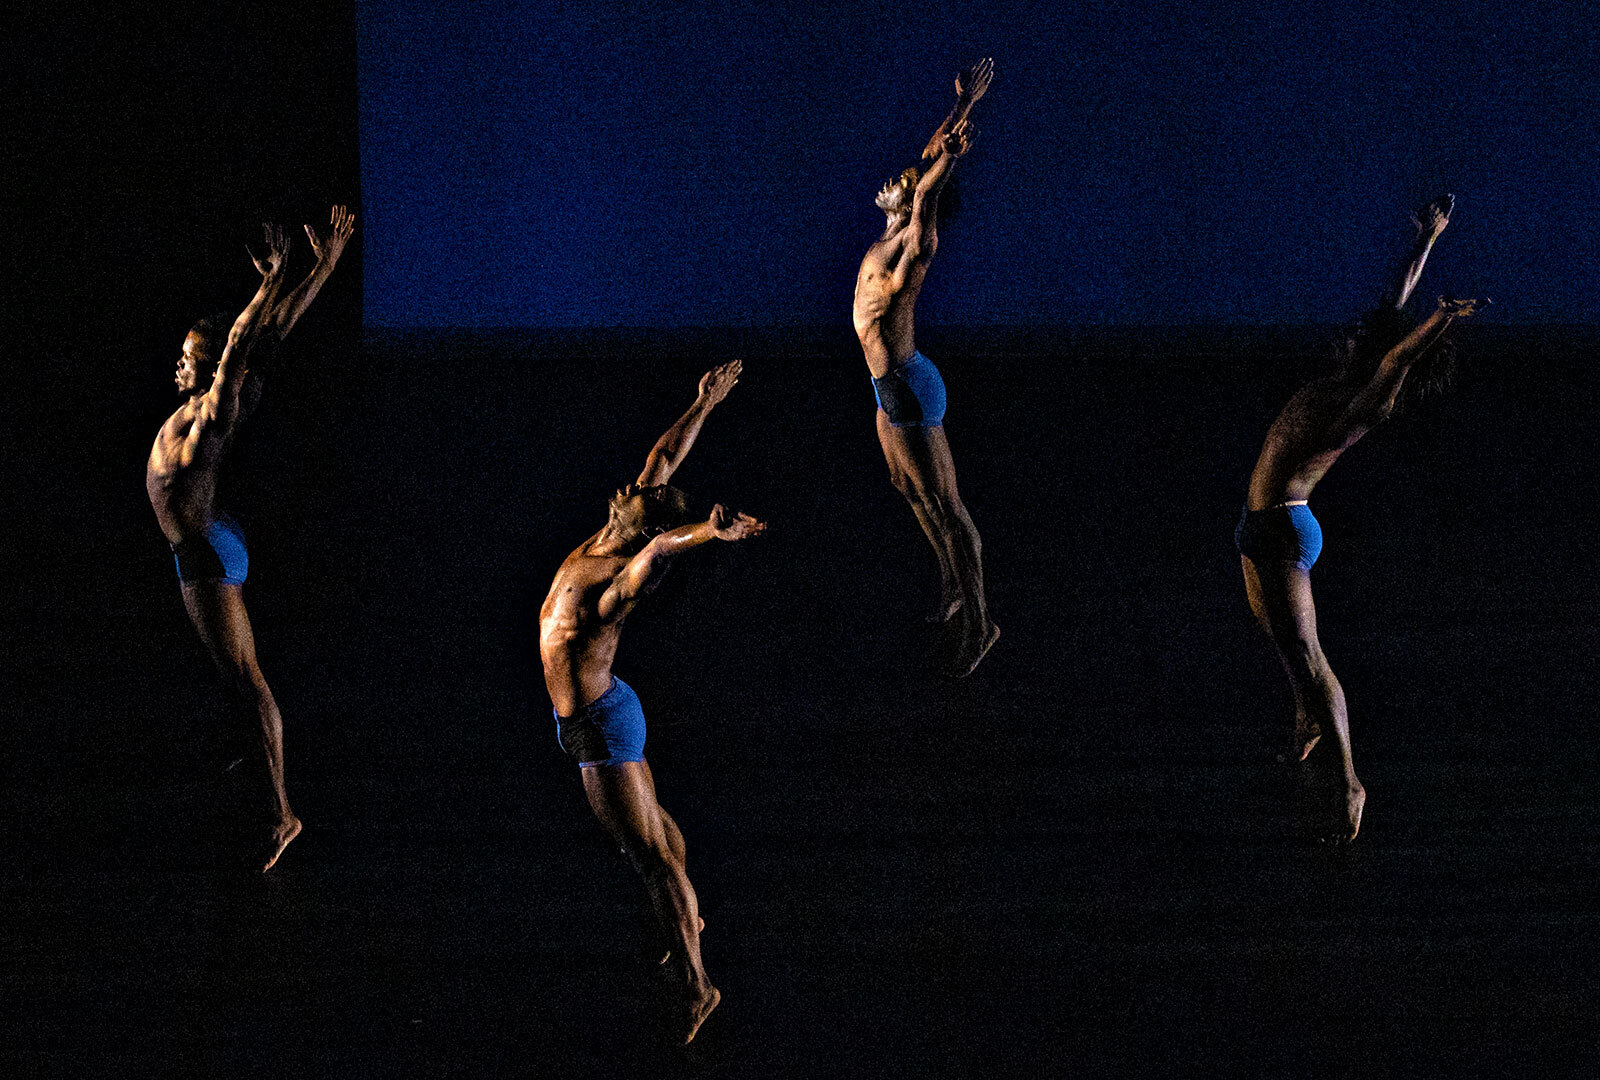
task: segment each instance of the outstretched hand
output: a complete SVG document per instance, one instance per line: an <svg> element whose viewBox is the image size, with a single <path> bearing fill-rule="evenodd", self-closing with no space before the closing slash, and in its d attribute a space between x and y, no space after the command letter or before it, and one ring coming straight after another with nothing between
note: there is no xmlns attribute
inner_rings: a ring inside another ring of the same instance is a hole
<svg viewBox="0 0 1600 1080"><path fill-rule="evenodd" d="M1439 309L1449 317L1469 317L1477 313L1480 308L1486 307L1492 304L1492 299L1486 298L1482 300L1474 299L1456 299L1439 296Z"/></svg>
<svg viewBox="0 0 1600 1080"><path fill-rule="evenodd" d="M944 135L940 141L940 153L947 153L956 158L960 158L970 150L977 136L977 132L967 120L962 120L948 133Z"/></svg>
<svg viewBox="0 0 1600 1080"><path fill-rule="evenodd" d="M283 226L271 223L263 223L263 241L259 252L255 245L247 242L246 249L259 273L264 277L281 273L286 265L291 243L289 231Z"/></svg>
<svg viewBox="0 0 1600 1080"><path fill-rule="evenodd" d="M699 382L698 393L700 399L709 405L716 405L725 398L737 382L742 371L742 360L734 360L718 366L704 374Z"/></svg>
<svg viewBox="0 0 1600 1080"><path fill-rule="evenodd" d="M766 529L766 525L748 514L731 512L718 503L713 509L708 522L717 538L726 541L737 541L758 535Z"/></svg>
<svg viewBox="0 0 1600 1080"><path fill-rule="evenodd" d="M353 231L356 217L343 205L335 205L331 211L329 228L321 235L308 223L304 227L317 261L331 264L337 261Z"/></svg>
<svg viewBox="0 0 1600 1080"><path fill-rule="evenodd" d="M1453 211L1455 201L1453 195L1448 193L1438 197L1413 213L1412 219L1420 233L1435 239L1448 225L1450 215Z"/></svg>
<svg viewBox="0 0 1600 1080"><path fill-rule="evenodd" d="M994 71L994 62L992 58L983 58L964 75L958 74L955 79L955 89L958 96L969 106L977 101L983 96L992 80Z"/></svg>
<svg viewBox="0 0 1600 1080"><path fill-rule="evenodd" d="M993 76L994 66L992 58L985 58L977 63L970 71L956 76L955 83L957 102L949 114L927 143L921 155L923 159L937 158L943 149L943 144L952 130L960 121L965 120L972 107L986 92Z"/></svg>

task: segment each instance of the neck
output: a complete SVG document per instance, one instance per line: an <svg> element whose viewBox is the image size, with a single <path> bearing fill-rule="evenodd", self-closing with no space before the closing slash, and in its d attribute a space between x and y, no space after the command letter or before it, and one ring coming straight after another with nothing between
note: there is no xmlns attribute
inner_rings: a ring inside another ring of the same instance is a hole
<svg viewBox="0 0 1600 1080"><path fill-rule="evenodd" d="M589 550L590 554L608 556L626 554L632 540L622 536L609 522L602 529Z"/></svg>
<svg viewBox="0 0 1600 1080"><path fill-rule="evenodd" d="M886 225L883 238L887 239L900 231L908 224L910 217L909 211L890 212L886 211Z"/></svg>

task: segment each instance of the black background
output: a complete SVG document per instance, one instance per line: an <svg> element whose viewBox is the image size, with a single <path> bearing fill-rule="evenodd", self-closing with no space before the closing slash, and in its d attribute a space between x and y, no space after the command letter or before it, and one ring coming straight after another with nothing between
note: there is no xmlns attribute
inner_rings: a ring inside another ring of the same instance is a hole
<svg viewBox="0 0 1600 1080"><path fill-rule="evenodd" d="M25 1075L642 1075L1047 1075L1554 1074L1594 1055L1596 754L1593 736L1593 329L1467 327L1459 389L1365 440L1317 491L1328 544L1316 578L1324 643L1348 693L1369 820L1350 851L1311 849L1292 836L1293 771L1274 760L1288 727L1288 689L1246 611L1230 534L1249 468L1272 414L1326 354L1326 329L925 329L918 338L950 382L948 432L984 549L1000 644L972 681L949 684L927 669L933 560L884 473L858 350L845 325L787 331L360 333L360 251L353 246L295 339L236 457L223 498L251 536L250 604L263 665L285 713L289 792L308 830L264 881L231 864L240 734L220 727L216 685L185 616L140 479L149 440L174 403L169 382L183 332L198 314L243 303L255 277L242 251L256 220L318 221L334 201L359 205L352 16L250 11L203 17L172 11L28 26L7 47L23 105L9 165L15 224L4 402L8 454L3 760L6 1051ZM642 896L588 817L571 765L558 754L533 648L536 606L559 559L589 531L712 362L742 355L747 371L679 476L701 509L720 499L770 520L766 538L687 559L630 627L617 667L644 699L661 797L683 825L708 924L705 958L726 1000L688 1053L662 1047L652 1021L661 996L640 959Z"/></svg>

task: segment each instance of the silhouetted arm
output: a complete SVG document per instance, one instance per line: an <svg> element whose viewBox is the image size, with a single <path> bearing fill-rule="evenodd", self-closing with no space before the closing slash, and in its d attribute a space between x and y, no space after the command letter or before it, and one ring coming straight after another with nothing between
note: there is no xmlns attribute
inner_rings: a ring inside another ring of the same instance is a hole
<svg viewBox="0 0 1600 1080"><path fill-rule="evenodd" d="M1419 280L1432 246L1448 224L1454 205L1454 197L1446 193L1413 214L1412 219L1417 231L1404 261L1383 295L1380 307L1397 310L1404 307Z"/></svg>
<svg viewBox="0 0 1600 1080"><path fill-rule="evenodd" d="M1382 421L1392 412L1397 397L1411 368L1440 338L1454 319L1472 316L1482 302L1475 300L1448 300L1441 297L1437 309L1384 355L1371 381L1352 400L1348 410L1351 425L1364 430Z"/></svg>
<svg viewBox="0 0 1600 1080"><path fill-rule="evenodd" d="M353 232L355 217L344 205L337 205L332 208L329 227L320 233L307 223L304 227L316 259L315 267L300 284L272 308L269 323L269 331L279 340L285 337L308 308L322 286L331 274Z"/></svg>
<svg viewBox="0 0 1600 1080"><path fill-rule="evenodd" d="M680 419L659 438L647 456L647 460L636 482L640 486L655 486L667 483L694 444L701 428L712 409L724 399L737 382L742 369L742 361L736 360L718 366L701 377L695 401Z"/></svg>

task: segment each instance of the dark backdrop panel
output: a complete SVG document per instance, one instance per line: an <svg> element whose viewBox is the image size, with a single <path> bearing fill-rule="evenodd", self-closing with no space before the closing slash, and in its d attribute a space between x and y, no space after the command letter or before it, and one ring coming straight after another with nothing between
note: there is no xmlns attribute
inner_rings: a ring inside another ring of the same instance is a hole
<svg viewBox="0 0 1600 1080"><path fill-rule="evenodd" d="M1023 1076L1062 1061L1101 1071L1291 1071L1306 1060L1402 1071L1588 1053L1594 967L1570 940L1591 921L1596 768L1591 732L1595 542L1572 515L1590 484L1594 332L1467 328L1459 389L1370 435L1317 490L1328 543L1316 576L1325 645L1345 684L1371 807L1359 846L1346 857L1292 843L1290 774L1274 760L1291 722L1287 689L1246 609L1231 532L1261 434L1286 395L1317 370L1330 334L1303 331L994 333L928 328L921 341L951 383L949 435L984 548L1001 643L973 681L948 684L928 669L934 560L882 467L868 383L848 331L499 335L373 333L345 374L336 435L256 448L241 516L254 541L249 597L265 664L286 716L291 794L309 829L262 889L209 874L232 835L214 819L241 792L211 677L185 620L154 529L102 541L120 566L64 623L93 668L42 664L23 699L29 723L54 734L52 768L17 778L35 842L10 892L40 951L20 954L30 1049L74 1062L155 1029L138 1053L235 1069L264 1061L358 1071L654 1068L652 986L632 966L641 907L627 870L601 840L555 739L534 648L536 609L558 560L603 520L604 502L688 401L701 370L738 355L747 371L677 477L701 510L719 499L771 521L762 541L695 552L630 622L616 668L644 698L661 796L683 825L709 923L708 962L729 1000L702 1051L728 1075L773 1074L818 1059L834 1074L872 1076L906 1063ZM92 1030L70 1019L86 999L120 1006ZM256 1040L293 1023L298 1041L262 1053ZM1310 994L1320 1002L1316 1025L1284 1022ZM301 413L278 400L284 430L303 433Z"/></svg>

